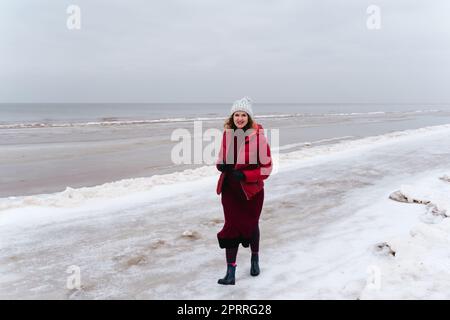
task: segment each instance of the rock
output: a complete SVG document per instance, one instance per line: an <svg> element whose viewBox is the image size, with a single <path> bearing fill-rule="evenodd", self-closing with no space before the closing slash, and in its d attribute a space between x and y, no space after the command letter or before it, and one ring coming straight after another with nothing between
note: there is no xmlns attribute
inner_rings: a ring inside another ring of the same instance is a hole
<svg viewBox="0 0 450 320"><path fill-rule="evenodd" d="M446 215L446 211L444 210L439 210L437 206L431 203L427 205L427 210L424 214L420 216L420 220L425 223L431 224L440 223L443 219L447 217Z"/></svg>
<svg viewBox="0 0 450 320"><path fill-rule="evenodd" d="M415 198L409 198L403 194L400 190L398 190L390 194L389 198L396 201L408 203L415 203L424 204L428 204L431 202L427 200L413 199Z"/></svg>
<svg viewBox="0 0 450 320"><path fill-rule="evenodd" d="M447 215L446 210L441 210L434 204L431 203L427 205L427 210L425 214L424 214L420 217L421 221L425 223L432 224L438 223L442 221L442 219L447 218Z"/></svg>
<svg viewBox="0 0 450 320"><path fill-rule="evenodd" d="M388 255L395 257L396 253L390 246L388 243L384 242L383 242L375 245L375 251L377 254Z"/></svg>
<svg viewBox="0 0 450 320"><path fill-rule="evenodd" d="M225 221L224 220L219 218L214 218L216 219L213 219L206 221L201 224L205 225L210 226L215 226L219 224L221 224Z"/></svg>
<svg viewBox="0 0 450 320"><path fill-rule="evenodd" d="M404 196L400 191L401 190L398 190L390 194L389 198L392 200L398 201L400 202L404 202L408 203L409 202L407 197Z"/></svg>
<svg viewBox="0 0 450 320"><path fill-rule="evenodd" d="M152 242L151 249L157 249L161 247L166 244L166 241L159 239L158 240L153 243Z"/></svg>
<svg viewBox="0 0 450 320"><path fill-rule="evenodd" d="M184 237L192 240L196 240L200 238L200 236L198 232L189 230L187 230L182 233L182 237Z"/></svg>
<svg viewBox="0 0 450 320"><path fill-rule="evenodd" d="M431 203L427 205L428 209L428 211L432 214L436 216L441 216L446 217L446 210L439 210L439 208L435 205Z"/></svg>
<svg viewBox="0 0 450 320"><path fill-rule="evenodd" d="M144 264L148 261L147 260L145 256L143 256L139 255L139 256L132 257L131 259L127 260L126 265L128 267Z"/></svg>

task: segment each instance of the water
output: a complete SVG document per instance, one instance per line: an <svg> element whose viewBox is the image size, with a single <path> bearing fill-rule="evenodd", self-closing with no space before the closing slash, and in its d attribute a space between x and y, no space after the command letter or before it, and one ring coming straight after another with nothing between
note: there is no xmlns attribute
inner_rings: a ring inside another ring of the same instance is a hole
<svg viewBox="0 0 450 320"><path fill-rule="evenodd" d="M141 104L131 103L127 104L121 103L74 103L70 104L64 103L38 103L26 104L19 103L15 104L0 104L0 125L43 124L71 124L76 123L99 122L142 121L148 120L179 121L200 118L213 119L219 117L226 117L231 107L231 103L153 103ZM329 114L339 116L339 115L381 113L424 112L450 111L450 105L442 104L298 104L254 103L254 115L264 117L302 115L324 115Z"/></svg>
<svg viewBox="0 0 450 320"><path fill-rule="evenodd" d="M201 123L204 131L211 128L221 129L230 109L230 104L0 104L0 197L59 192L67 187L76 188L95 185L124 179L161 175L198 167L204 164L175 164L171 158L171 152L178 141L171 141L171 134L180 127L193 133L194 119L207 119ZM313 146L338 143L343 140L355 139L397 131L450 123L450 109L448 105L390 104L254 104L255 119L265 127L269 134L271 129L279 129L279 151L283 153L303 149L306 141ZM274 150L278 147L271 142Z"/></svg>
<svg viewBox="0 0 450 320"><path fill-rule="evenodd" d="M344 155L331 151L328 159L311 159L303 164L291 159L283 170L266 181L266 198L261 219L263 235L261 239L263 274L256 281L248 275L249 250L239 251L239 284L233 288L220 288L214 280L221 275L224 262L215 237L223 224L220 198L214 193L218 175L199 181L192 172L186 175L191 179L165 185L149 184L147 180L102 187L95 190L77 190L55 195L0 200L7 210L0 212L0 298L5 299L177 299L228 299L231 295L236 299L357 299L366 285L368 266L379 266L384 282L380 294L399 292L398 298L415 298L401 274L406 274L408 281L418 280L423 297L448 298L448 234L442 225L424 225L416 229L420 215L427 210L423 205L393 203L387 196L405 183L428 188L431 184L421 185L425 174L439 183L438 176L431 173L437 169L450 168L450 141L446 138L450 133L448 129L429 136L416 133L405 139L393 139L389 145L379 141L369 150L361 143ZM65 271L71 265L80 266L83 290L68 290L65 285L68 275ZM401 249L394 259L375 251L376 243L392 240ZM182 236L189 229L196 237ZM370 297L371 292L379 293L373 289L364 291ZM410 237L410 229L419 236ZM417 261L425 261L419 269Z"/></svg>

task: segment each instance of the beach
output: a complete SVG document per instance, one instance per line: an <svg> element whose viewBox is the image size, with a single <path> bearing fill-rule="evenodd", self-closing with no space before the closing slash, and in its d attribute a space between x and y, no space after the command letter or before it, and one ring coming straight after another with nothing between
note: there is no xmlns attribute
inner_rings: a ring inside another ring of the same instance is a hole
<svg viewBox="0 0 450 320"><path fill-rule="evenodd" d="M200 122L204 131L212 128L222 130L225 117L224 111L230 107L222 104L193 106L188 104L111 106L97 105L56 105L51 108L46 105L0 105L0 197L18 196L60 192L66 189L93 186L124 179L147 177L198 168L203 164L174 164L171 158L171 151L179 141L171 141L171 133L181 128L193 133L195 122ZM274 129L279 130L279 153L285 153L302 149L307 142L312 146L336 143L396 131L450 123L450 105L332 105L298 105L280 104L260 106L261 111L255 118L268 131Z"/></svg>
<svg viewBox="0 0 450 320"><path fill-rule="evenodd" d="M128 126L106 126L19 128L4 129L9 136L2 145L2 174L15 167L16 175L33 178L20 185L10 173L10 188L2 186L0 204L0 298L5 299L262 299L414 299L449 299L448 254L450 231L448 219L450 183L446 179L450 174L450 127L446 112L422 114L352 114L301 118L266 118L263 122L267 128L280 127L280 152L277 161L278 170L266 182L266 198L261 218L260 277L249 276L250 252L244 248L239 248L236 285L223 287L216 284L225 271L223 251L218 248L216 235L223 223L222 207L215 191L218 173L214 166L197 166L179 169L167 162L168 134L176 125L164 122L153 128L148 124ZM67 289L67 279L73 266L80 270L81 289ZM157 154L161 162L154 171L142 160ZM412 203L394 201L388 197L399 189ZM205 121L205 127L221 127L222 120ZM57 172L60 179L51 180L51 168ZM99 163L105 169L103 177L98 171ZM22 154L33 161L20 160ZM41 130L38 136L28 130ZM36 171L36 163L45 164ZM157 171L166 166L167 172ZM73 175L87 178L77 180ZM425 203L413 203L418 199Z"/></svg>
<svg viewBox="0 0 450 320"><path fill-rule="evenodd" d="M170 306L162 303L162 312L168 315L178 309L177 316L212 316L220 304L211 301L231 301L228 314L306 313L291 302L278 309L274 300L413 300L450 299L450 44L450 1L358 1L96 1L5 1L0 4L0 300L183 300ZM247 145L239 132L232 147L226 128L243 128ZM151 310L159 314L157 301Z"/></svg>

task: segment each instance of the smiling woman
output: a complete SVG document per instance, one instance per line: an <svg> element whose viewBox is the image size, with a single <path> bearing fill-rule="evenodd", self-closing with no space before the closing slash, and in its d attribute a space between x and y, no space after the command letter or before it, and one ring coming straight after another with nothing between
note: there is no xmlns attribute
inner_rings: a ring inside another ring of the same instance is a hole
<svg viewBox="0 0 450 320"><path fill-rule="evenodd" d="M248 117L247 113L243 112L235 112L233 116L233 121L237 128L239 129L243 129L248 123L248 121L249 117Z"/></svg>
<svg viewBox="0 0 450 320"><path fill-rule="evenodd" d="M245 130L254 127L253 116L253 111L251 105L252 101L249 97L244 97L244 98L235 102L232 107L230 116L227 120L224 125L225 129L231 129L235 130L237 129L241 129Z"/></svg>
<svg viewBox="0 0 450 320"><path fill-rule="evenodd" d="M224 278L218 280L218 284L235 285L236 259L239 243L246 247L250 246L252 252L250 274L255 277L260 273L259 264L259 240L260 236L258 224L264 201L264 181L270 174L272 166L270 149L263 132L262 126L252 120L253 112L250 99L246 97L235 102L231 109L231 114L225 124L225 130L217 164L217 168L221 173L217 186L217 193L222 195L221 199L225 220L223 228L217 235L219 246L226 249L227 272ZM259 156L262 150L266 154L263 162ZM244 137L238 138L242 133L246 133Z"/></svg>
<svg viewBox="0 0 450 320"><path fill-rule="evenodd" d="M0 299L221 299L312 299L417 298L449 299L448 253L450 246L450 222L442 211L450 212L450 178L450 163L450 42L450 0L418 1L347 1L169 0L25 1L0 0ZM412 207L387 198L398 190L405 197L432 204ZM367 280L367 270L383 275L381 287ZM187 304L182 314L207 314L205 309ZM397 255L378 249L380 243L387 243Z"/></svg>

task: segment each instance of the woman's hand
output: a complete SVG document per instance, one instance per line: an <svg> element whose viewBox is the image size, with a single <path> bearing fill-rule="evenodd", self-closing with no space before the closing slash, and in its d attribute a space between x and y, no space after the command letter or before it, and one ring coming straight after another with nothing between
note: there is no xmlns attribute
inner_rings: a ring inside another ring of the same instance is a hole
<svg viewBox="0 0 450 320"><path fill-rule="evenodd" d="M222 172L226 171L227 167L227 165L225 164L217 164L216 166L219 171Z"/></svg>
<svg viewBox="0 0 450 320"><path fill-rule="evenodd" d="M233 170L234 166L233 164L217 164L216 166L219 171L224 172L226 171L229 172Z"/></svg>
<svg viewBox="0 0 450 320"><path fill-rule="evenodd" d="M233 170L232 173L233 177L237 180L239 181L244 180L245 180L245 176L243 172L239 170Z"/></svg>

